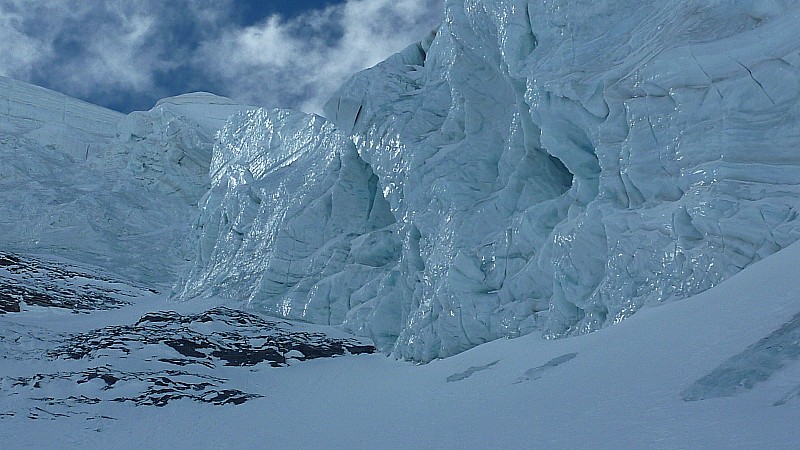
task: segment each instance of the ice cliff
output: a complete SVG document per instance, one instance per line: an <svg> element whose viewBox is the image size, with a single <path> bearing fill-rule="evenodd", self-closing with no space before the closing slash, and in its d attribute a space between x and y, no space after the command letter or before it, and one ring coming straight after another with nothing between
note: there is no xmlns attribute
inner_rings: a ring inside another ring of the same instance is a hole
<svg viewBox="0 0 800 450"><path fill-rule="evenodd" d="M229 120L213 151L211 192L203 199L201 216L195 228L196 258L192 271L177 288L184 299L204 293L247 299L251 307L288 317L337 324L374 339L383 350L420 361L449 356L486 341L536 332L552 337L591 331L628 317L641 307L701 292L800 237L797 214L800 203L800 75L800 9L797 2L627 1L586 2L503 0L447 0L445 20L432 35L373 68L356 75L329 100L324 111L331 122L294 112L260 110Z"/></svg>

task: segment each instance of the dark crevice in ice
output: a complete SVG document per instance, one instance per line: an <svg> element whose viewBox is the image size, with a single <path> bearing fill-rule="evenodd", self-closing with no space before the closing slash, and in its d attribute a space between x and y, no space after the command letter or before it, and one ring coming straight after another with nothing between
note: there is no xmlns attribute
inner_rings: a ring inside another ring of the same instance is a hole
<svg viewBox="0 0 800 450"><path fill-rule="evenodd" d="M541 378L543 374L562 364L574 359L577 355L577 353L568 353L552 359L543 365L528 370L520 377L513 382L516 384Z"/></svg>

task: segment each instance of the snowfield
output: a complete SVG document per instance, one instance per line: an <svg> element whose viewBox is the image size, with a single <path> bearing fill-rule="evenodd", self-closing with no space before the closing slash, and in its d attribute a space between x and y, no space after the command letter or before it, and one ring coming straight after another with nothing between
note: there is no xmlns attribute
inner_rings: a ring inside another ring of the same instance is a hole
<svg viewBox="0 0 800 450"><path fill-rule="evenodd" d="M105 327L134 324L143 314L169 310L188 316L226 305L226 301L209 299L196 302L166 303L164 297L141 297L124 308L77 315L51 308L28 307L23 313L0 315L3 330L0 391L0 438L7 448L594 448L599 445L618 448L795 448L800 440L800 309L797 299L800 281L793 271L800 259L800 245L794 245L746 269L715 288L685 300L647 308L619 324L584 336L548 341L533 335L494 341L446 359L419 366L375 353L298 361L288 358L285 366L273 367L268 360L251 366L216 365L212 371L199 363L178 367L155 358L181 358L183 354L167 346L139 349L129 358L108 350L109 356L77 361L41 356L41 350L57 348L73 336ZM234 389L253 396L240 404L232 402L220 405L184 397L160 406L111 401L115 397L140 395L144 383L136 377L118 381L112 390L100 377L81 384L67 374L94 367L107 368L106 373L161 373L162 379L215 386L186 390L190 395ZM60 374L64 379L19 386L17 380L39 374ZM178 369L195 375L171 375L163 372ZM99 401L64 401L70 395Z"/></svg>

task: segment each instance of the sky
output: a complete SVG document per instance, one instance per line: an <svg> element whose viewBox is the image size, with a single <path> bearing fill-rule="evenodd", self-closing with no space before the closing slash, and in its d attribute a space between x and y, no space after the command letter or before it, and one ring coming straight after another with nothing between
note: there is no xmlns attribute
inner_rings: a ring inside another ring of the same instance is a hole
<svg viewBox="0 0 800 450"><path fill-rule="evenodd" d="M443 0L171 0L111 0L105 1L63 0L0 0L0 75L35 84L122 112L150 109L158 99L187 92L206 91L258 106L286 107L319 113L326 98L353 73L373 65L423 37L439 23L443 15Z"/></svg>

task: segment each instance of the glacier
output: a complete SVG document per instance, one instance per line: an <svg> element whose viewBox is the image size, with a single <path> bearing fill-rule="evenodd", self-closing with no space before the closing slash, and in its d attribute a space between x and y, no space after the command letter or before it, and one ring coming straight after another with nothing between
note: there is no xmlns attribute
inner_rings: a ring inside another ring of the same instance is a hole
<svg viewBox="0 0 800 450"><path fill-rule="evenodd" d="M215 133L232 113L249 107L225 98L205 93L187 94L162 100L149 111L125 115L29 84L0 76L0 191L3 195L0 210L0 247L5 251L54 255L101 267L138 282L165 289L172 285L191 254L185 240L196 212L197 204L208 188L208 170Z"/></svg>
<svg viewBox="0 0 800 450"><path fill-rule="evenodd" d="M722 282L745 267L797 241L799 137L800 46L795 25L800 18L797 2L601 2L446 0L444 21L430 36L372 68L353 76L325 105L326 123L319 117L270 110L231 119L214 148L211 188L194 231L194 266L176 287L177 299L211 294L243 299L252 308L287 317L344 326L348 330L371 337L380 348L401 358L425 361L450 356L487 341L537 332L549 338L587 333L624 319L646 305L688 297Z"/></svg>
<svg viewBox="0 0 800 450"><path fill-rule="evenodd" d="M800 103L800 2L791 0L718 2L709 0L569 2L557 0L445 0L445 20L430 35L370 69L354 75L325 103L324 116L244 105L209 93L187 94L162 100L150 110L124 115L19 82L0 77L0 251L53 255L96 266L181 299L222 298L272 316L336 326L371 339L384 353L421 362L451 356L486 342L534 333L550 339L588 333L621 321L643 308L703 292L800 238L797 213L800 202Z"/></svg>

